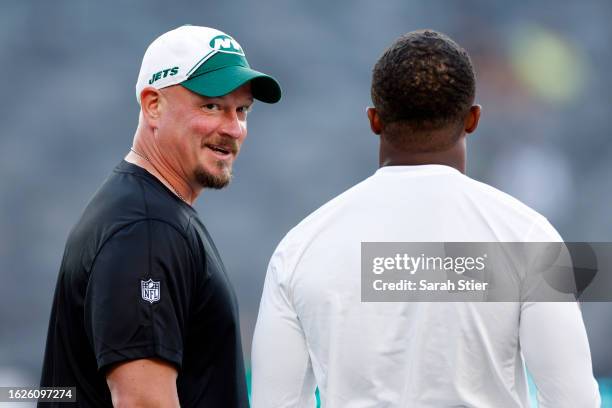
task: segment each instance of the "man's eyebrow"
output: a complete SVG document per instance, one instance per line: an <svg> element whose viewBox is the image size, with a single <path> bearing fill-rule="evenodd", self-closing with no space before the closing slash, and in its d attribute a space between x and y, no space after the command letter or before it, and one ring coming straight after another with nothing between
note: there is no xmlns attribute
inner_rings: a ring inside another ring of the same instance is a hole
<svg viewBox="0 0 612 408"><path fill-rule="evenodd" d="M244 98L246 99L242 102L237 105L243 106L246 106L250 108L254 103L254 98L250 97L246 98Z"/></svg>
<svg viewBox="0 0 612 408"><path fill-rule="evenodd" d="M220 99L220 97L208 97L201 95L197 95L197 99L199 103L204 104L211 103L215 103L219 101Z"/></svg>

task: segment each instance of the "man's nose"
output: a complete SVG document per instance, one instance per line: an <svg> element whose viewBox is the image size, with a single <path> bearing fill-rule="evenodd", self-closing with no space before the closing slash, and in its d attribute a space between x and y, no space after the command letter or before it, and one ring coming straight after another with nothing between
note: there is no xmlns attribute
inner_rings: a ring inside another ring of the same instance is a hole
<svg viewBox="0 0 612 408"><path fill-rule="evenodd" d="M243 138L246 134L246 121L239 119L237 112L233 111L227 111L224 116L223 121L220 127L220 133L235 139Z"/></svg>

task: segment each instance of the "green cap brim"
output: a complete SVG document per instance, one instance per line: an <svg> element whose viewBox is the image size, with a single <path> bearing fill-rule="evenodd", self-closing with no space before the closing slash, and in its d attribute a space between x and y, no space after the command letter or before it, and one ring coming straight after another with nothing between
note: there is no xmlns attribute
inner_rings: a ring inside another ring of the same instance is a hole
<svg viewBox="0 0 612 408"><path fill-rule="evenodd" d="M183 81L181 85L190 90L201 95L209 97L219 97L230 93L236 89L250 81L251 83L251 91L254 98L266 103L275 103L279 101L281 97L281 90L280 86L276 80L270 76L243 66L227 66Z"/></svg>

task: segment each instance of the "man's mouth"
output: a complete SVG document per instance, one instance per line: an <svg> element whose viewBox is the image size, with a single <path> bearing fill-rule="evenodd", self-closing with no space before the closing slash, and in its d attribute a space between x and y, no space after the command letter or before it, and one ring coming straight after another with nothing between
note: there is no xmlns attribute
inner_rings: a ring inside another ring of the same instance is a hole
<svg viewBox="0 0 612 408"><path fill-rule="evenodd" d="M232 147L221 145L209 144L204 145L211 150L218 156L223 159L229 158L230 156L235 155L235 151Z"/></svg>

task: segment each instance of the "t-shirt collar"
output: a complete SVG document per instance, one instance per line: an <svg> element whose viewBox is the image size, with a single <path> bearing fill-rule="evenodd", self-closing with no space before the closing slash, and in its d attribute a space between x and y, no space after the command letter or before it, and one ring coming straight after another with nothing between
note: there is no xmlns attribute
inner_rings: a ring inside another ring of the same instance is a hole
<svg viewBox="0 0 612 408"><path fill-rule="evenodd" d="M461 174L458 170L447 165L437 164L427 164L425 165L408 165L386 166L379 168L376 172L376 174L394 174L413 175L417 176L424 175L449 174Z"/></svg>

